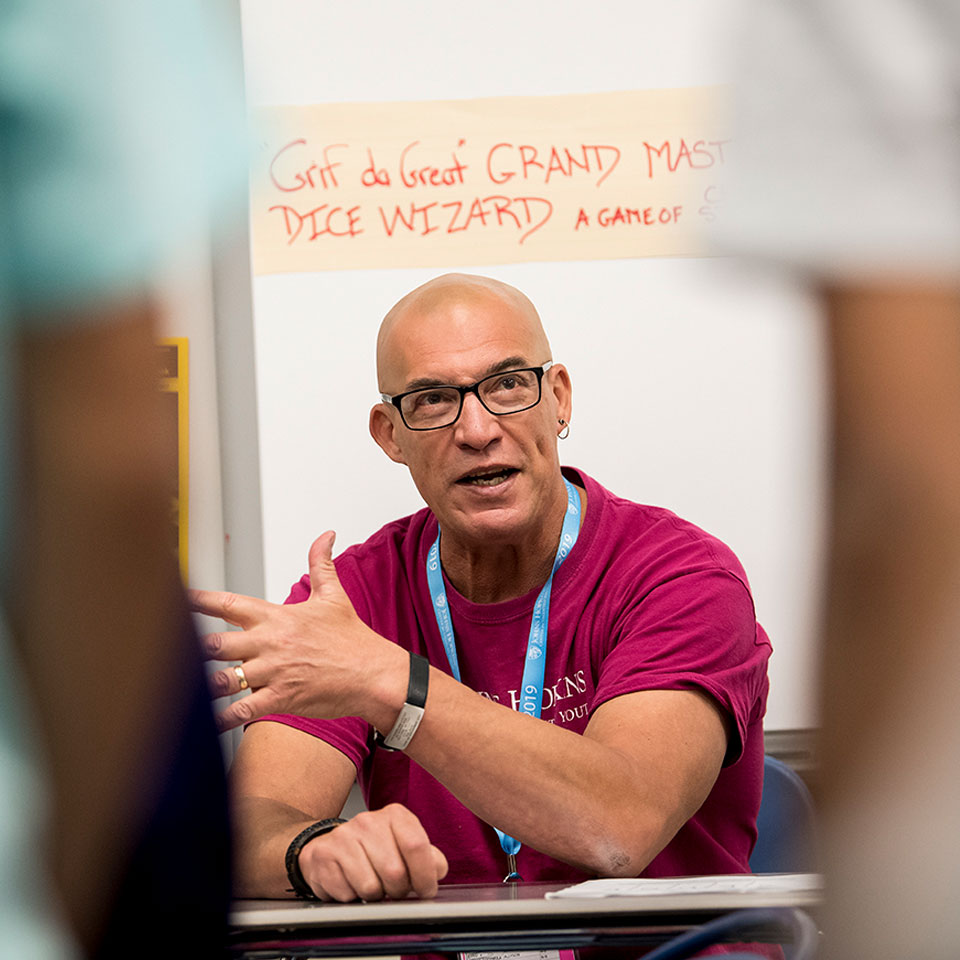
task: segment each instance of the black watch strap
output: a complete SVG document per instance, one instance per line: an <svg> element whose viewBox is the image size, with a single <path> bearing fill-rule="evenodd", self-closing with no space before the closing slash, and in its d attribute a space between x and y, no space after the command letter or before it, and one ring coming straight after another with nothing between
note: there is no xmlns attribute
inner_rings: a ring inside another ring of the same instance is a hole
<svg viewBox="0 0 960 960"><path fill-rule="evenodd" d="M423 715L428 692L429 680L429 661L423 656L410 652L410 668L406 700L390 732L385 737L377 731L375 735L375 745L388 750L404 750L415 734Z"/></svg>
<svg viewBox="0 0 960 960"><path fill-rule="evenodd" d="M311 840L334 829L347 820L336 818L328 818L314 823L305 828L292 840L287 849L285 859L286 872L291 885L290 891L302 899L316 899L314 892L304 878L299 865L299 856L304 846Z"/></svg>

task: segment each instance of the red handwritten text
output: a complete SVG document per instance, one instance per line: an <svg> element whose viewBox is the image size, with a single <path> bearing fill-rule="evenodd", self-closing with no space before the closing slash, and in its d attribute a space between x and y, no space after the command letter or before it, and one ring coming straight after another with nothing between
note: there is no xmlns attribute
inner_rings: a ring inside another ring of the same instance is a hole
<svg viewBox="0 0 960 960"><path fill-rule="evenodd" d="M648 164L648 175L651 179L654 175L654 155L659 160L665 160L667 170L671 173L675 172L683 161L688 169L704 169L724 162L723 147L730 140L719 140L711 141L697 140L691 146L682 138L677 142L665 141L658 147L644 141Z"/></svg>
<svg viewBox="0 0 960 960"><path fill-rule="evenodd" d="M658 223L664 224L678 221L682 211L682 206L662 207L658 211L651 207L641 209L620 207L612 208L601 208L597 215L597 222L600 227L614 226L618 224L640 224L649 226Z"/></svg>
<svg viewBox="0 0 960 960"><path fill-rule="evenodd" d="M553 205L548 199L537 197L510 197L495 195L481 198L476 196L471 202L455 201L445 203L433 202L425 204L395 205L391 214L378 207L387 237L392 237L400 227L411 233L426 235L439 229L448 234L452 234L489 227L505 227L521 232L517 242L521 244L549 220L553 211Z"/></svg>
<svg viewBox="0 0 960 960"><path fill-rule="evenodd" d="M515 146L511 143L503 142L495 145L489 150L486 161L487 173L491 181L502 185L518 175L525 179L542 179L545 184L549 183L552 176L572 177L579 173L586 174L602 174L596 181L597 187L611 174L619 162L621 151L615 146L592 144L574 148L550 146L548 154L541 154L536 147L529 145Z"/></svg>
<svg viewBox="0 0 960 960"><path fill-rule="evenodd" d="M335 171L342 163L330 159L328 151L339 148L347 148L347 144L336 144L328 145L323 148L323 165L309 161L306 166L302 166L302 149L308 145L306 139L297 139L287 144L276 153L270 164L269 171L270 179L276 188L285 192L292 192L307 188L335 188L339 186Z"/></svg>
<svg viewBox="0 0 960 960"><path fill-rule="evenodd" d="M402 149L399 161L399 169L402 182L406 187L429 186L443 186L464 185L464 172L468 167L459 160L455 153L451 153L452 163L444 165L427 164L423 165L414 157L409 156L421 141L414 141ZM462 139L459 145L464 145Z"/></svg>
<svg viewBox="0 0 960 960"><path fill-rule="evenodd" d="M288 246L303 234L304 240L311 241L325 235L333 237L356 236L364 232L359 225L360 217L360 206L354 206L348 209L338 206L324 204L302 214L289 205L275 205L270 207L269 211L277 210L282 211ZM306 225L307 231L303 232Z"/></svg>
<svg viewBox="0 0 960 960"><path fill-rule="evenodd" d="M594 218L597 225L604 228L621 225L630 225L653 226L659 224L677 223L682 213L682 205L676 205L672 207L662 207L658 209L653 207L639 208L617 207L613 208L605 207L598 210ZM574 228L575 232L582 226L590 226L590 217L581 206Z"/></svg>
<svg viewBox="0 0 960 960"><path fill-rule="evenodd" d="M369 164L363 171L361 175L361 181L362 185L367 187L377 185L390 186L391 180L389 173L385 168L378 168L375 163L372 150L367 148Z"/></svg>

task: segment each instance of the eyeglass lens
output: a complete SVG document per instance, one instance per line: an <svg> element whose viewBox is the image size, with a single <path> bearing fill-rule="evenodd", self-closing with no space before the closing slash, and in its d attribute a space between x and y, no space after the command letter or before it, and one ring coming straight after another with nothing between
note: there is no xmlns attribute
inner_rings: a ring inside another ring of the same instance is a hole
<svg viewBox="0 0 960 960"><path fill-rule="evenodd" d="M476 384L475 390L483 406L493 414L504 414L518 411L536 405L540 398L540 379L535 371L528 370L502 372L491 376ZM453 423L459 415L461 407L461 390L454 387L434 387L417 391L407 395L401 400L401 411L408 426L415 429L436 428Z"/></svg>

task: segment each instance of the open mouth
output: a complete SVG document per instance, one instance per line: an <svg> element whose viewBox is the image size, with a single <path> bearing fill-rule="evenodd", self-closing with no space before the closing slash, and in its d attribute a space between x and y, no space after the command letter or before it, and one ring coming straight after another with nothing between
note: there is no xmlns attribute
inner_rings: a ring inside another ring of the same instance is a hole
<svg viewBox="0 0 960 960"><path fill-rule="evenodd" d="M491 487L499 485L506 481L509 477L518 472L515 468L495 468L486 470L474 472L463 477L456 481L460 485Z"/></svg>

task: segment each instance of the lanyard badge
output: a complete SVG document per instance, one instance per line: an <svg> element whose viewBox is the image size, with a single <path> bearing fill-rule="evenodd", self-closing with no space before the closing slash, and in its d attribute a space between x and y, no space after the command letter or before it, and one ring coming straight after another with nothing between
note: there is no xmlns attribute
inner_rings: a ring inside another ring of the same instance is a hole
<svg viewBox="0 0 960 960"><path fill-rule="evenodd" d="M551 572L535 603L529 635L521 684L519 711L538 718L541 714L550 604L553 577L574 546L579 534L581 506L577 489L564 477L568 501L558 549ZM460 674L455 639L439 557L440 531L428 554L426 564L427 578L440 635L453 677L460 682ZM508 872L504 882L521 880L516 867L516 856L522 843L495 828L508 861Z"/></svg>

